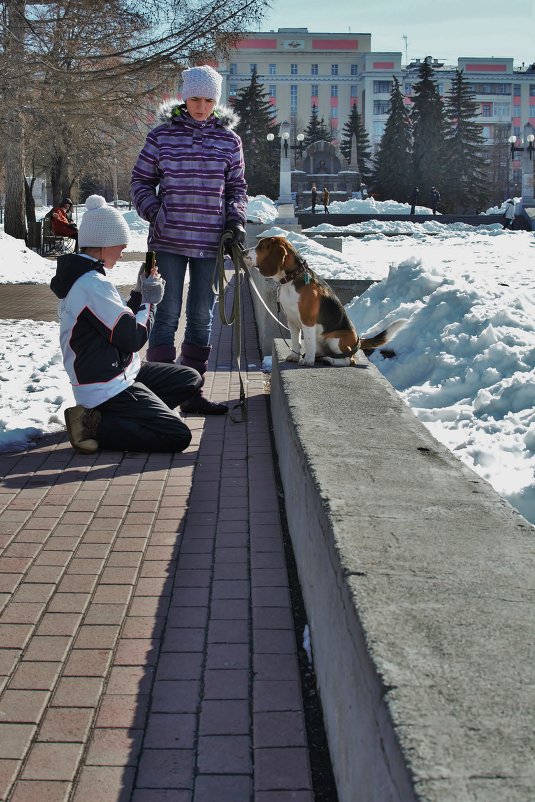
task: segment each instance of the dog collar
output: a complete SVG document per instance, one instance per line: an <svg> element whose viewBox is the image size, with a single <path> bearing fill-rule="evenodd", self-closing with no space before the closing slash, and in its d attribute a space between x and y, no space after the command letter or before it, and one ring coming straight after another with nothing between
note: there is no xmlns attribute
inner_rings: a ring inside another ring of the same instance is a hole
<svg viewBox="0 0 535 802"><path fill-rule="evenodd" d="M305 261L299 265L296 269L279 281L281 285L292 282L296 279L302 275L307 273L307 266Z"/></svg>

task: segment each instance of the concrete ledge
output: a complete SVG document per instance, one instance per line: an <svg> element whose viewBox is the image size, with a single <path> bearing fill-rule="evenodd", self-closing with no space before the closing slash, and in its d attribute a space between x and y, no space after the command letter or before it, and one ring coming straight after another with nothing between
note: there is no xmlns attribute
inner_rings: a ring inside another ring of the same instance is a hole
<svg viewBox="0 0 535 802"><path fill-rule="evenodd" d="M535 699L535 661L532 653L535 562L535 529L499 497L489 485L461 463L425 429L374 366L362 356L357 368L299 368L281 361L287 350L279 339L274 350L271 397L273 424L290 531L312 635L315 665L340 802L532 802L535 779L533 711Z"/></svg>

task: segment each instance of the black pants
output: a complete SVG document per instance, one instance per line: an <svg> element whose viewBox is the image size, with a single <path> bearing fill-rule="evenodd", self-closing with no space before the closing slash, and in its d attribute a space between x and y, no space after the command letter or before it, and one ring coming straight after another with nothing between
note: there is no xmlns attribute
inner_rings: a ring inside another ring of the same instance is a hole
<svg viewBox="0 0 535 802"><path fill-rule="evenodd" d="M96 436L100 446L107 450L153 452L181 452L191 443L191 433L188 427L173 410L184 401L190 398L203 382L197 370L175 364L143 363L134 384L127 389L97 407L102 417Z"/></svg>

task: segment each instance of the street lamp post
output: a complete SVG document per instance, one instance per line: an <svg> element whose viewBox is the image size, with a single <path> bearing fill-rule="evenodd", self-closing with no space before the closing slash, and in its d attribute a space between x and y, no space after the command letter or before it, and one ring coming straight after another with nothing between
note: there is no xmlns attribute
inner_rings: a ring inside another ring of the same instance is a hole
<svg viewBox="0 0 535 802"><path fill-rule="evenodd" d="M303 143L305 136L303 133L298 133L295 138L295 143L290 149L294 151L294 165L297 170L297 159L301 160L303 153Z"/></svg>
<svg viewBox="0 0 535 802"><path fill-rule="evenodd" d="M521 140L524 144L520 147L516 147L516 136L511 135L508 140L510 146L511 160L515 159L515 153L522 153L522 198L524 203L527 201L533 202L534 196L533 154L535 150L535 136L532 132L534 128L528 124L524 128L524 138Z"/></svg>

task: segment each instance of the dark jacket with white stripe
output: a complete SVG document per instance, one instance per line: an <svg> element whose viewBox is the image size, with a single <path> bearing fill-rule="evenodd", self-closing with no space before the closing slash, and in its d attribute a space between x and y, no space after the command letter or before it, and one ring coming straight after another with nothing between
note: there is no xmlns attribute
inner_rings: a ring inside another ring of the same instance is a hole
<svg viewBox="0 0 535 802"><path fill-rule="evenodd" d="M60 341L64 365L72 385L76 402L87 408L94 408L133 384L139 371L141 364L138 352L147 341L154 318L155 305L141 303L141 294L133 290L127 303L123 301L113 283L108 279L102 262L81 254L69 254L58 257L56 274L49 285L59 299Z"/></svg>

